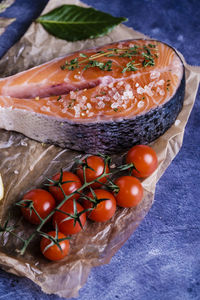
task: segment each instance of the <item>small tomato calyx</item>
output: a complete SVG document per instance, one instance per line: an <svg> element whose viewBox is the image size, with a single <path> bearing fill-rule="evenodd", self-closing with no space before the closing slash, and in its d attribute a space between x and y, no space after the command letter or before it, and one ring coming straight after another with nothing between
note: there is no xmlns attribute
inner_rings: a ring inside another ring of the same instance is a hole
<svg viewBox="0 0 200 300"><path fill-rule="evenodd" d="M58 226L59 231L67 235L69 234L69 235L77 233L81 231L86 221L86 212L82 206L78 203L77 204L76 200L68 199L61 207L60 209L57 209L53 217L53 225L54 227Z"/></svg>
<svg viewBox="0 0 200 300"><path fill-rule="evenodd" d="M156 169L158 165L158 161L156 153L152 148L146 145L136 145L129 150L126 156L126 163L129 164L133 164L135 168L136 169L133 169L131 174L134 176L141 178L145 178L151 175Z"/></svg>
<svg viewBox="0 0 200 300"><path fill-rule="evenodd" d="M115 180L115 184L118 186L119 190L117 194L115 195L117 203L117 205L121 206L122 207L133 207L137 206L142 199L143 195L143 188L139 180L136 178L132 176L124 176L120 177Z"/></svg>
<svg viewBox="0 0 200 300"><path fill-rule="evenodd" d="M90 210L88 209L92 209L93 210L87 212L87 214L88 218L94 221L101 222L105 222L112 218L116 210L116 200L114 196L109 192L103 189L95 189L97 190L90 191L83 200L82 203L84 208Z"/></svg>
<svg viewBox="0 0 200 300"><path fill-rule="evenodd" d="M95 155L96 156L92 155L87 157L83 160L79 162L77 166L77 174L80 179L82 183L87 183L94 182L89 185L93 188L97 188L102 186L106 181L109 175L109 170L108 161L107 157L104 161L103 157Z"/></svg>
<svg viewBox="0 0 200 300"><path fill-rule="evenodd" d="M68 237L62 233L57 231L51 231L46 234L45 233L41 233L42 237L43 236L40 243L40 248L43 255L48 259L52 261L57 261L62 259L68 254L70 246L69 245L69 237Z"/></svg>
<svg viewBox="0 0 200 300"><path fill-rule="evenodd" d="M23 197L22 201L18 202L17 205L21 207L21 211L25 219L27 219L30 223L38 225L39 224L50 214L55 207L55 200L51 194L47 191L42 189L33 189L26 193Z"/></svg>
<svg viewBox="0 0 200 300"><path fill-rule="evenodd" d="M79 198L79 194L75 192L78 189L82 186L81 182L78 176L77 177L74 173L66 171L63 172L61 168L61 172L56 174L49 180L50 182L49 187L49 191L54 197L59 204L64 198L64 197L72 194L72 196L68 199L77 199Z"/></svg>

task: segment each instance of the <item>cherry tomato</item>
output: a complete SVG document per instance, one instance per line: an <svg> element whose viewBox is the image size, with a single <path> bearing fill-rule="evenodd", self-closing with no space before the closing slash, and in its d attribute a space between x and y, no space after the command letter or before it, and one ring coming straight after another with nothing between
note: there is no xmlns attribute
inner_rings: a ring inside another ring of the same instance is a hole
<svg viewBox="0 0 200 300"><path fill-rule="evenodd" d="M119 191L116 195L117 206L118 205L122 207L134 207L142 200L143 194L143 188L140 182L137 178L130 176L124 176L120 177L115 180L115 184L119 187Z"/></svg>
<svg viewBox="0 0 200 300"><path fill-rule="evenodd" d="M102 158L98 156L89 156L82 162L87 162L87 165L90 167L85 169L86 181L89 182L93 181L94 180L98 177L103 174L104 169L105 165L103 158ZM90 185L93 188L97 188L101 186L101 184L102 183L105 183L108 177L109 176L106 176L99 179L100 183L96 182ZM77 170L77 174L83 183L84 181L83 170L82 166L79 166ZM107 164L106 167L106 173L109 173L109 168Z"/></svg>
<svg viewBox="0 0 200 300"><path fill-rule="evenodd" d="M54 214L53 219L53 223L54 227L57 225L59 229L59 231L67 235L75 234L82 230L81 226L79 225L78 220L75 225L74 227L74 219L64 220L65 219L69 216L61 212L58 211ZM72 199L68 199L61 207L60 210L69 214L74 215L74 203ZM81 213L80 220L83 227L86 221L86 213L83 213L82 215ZM80 204L76 202L77 212L79 213L83 211L84 209Z"/></svg>
<svg viewBox="0 0 200 300"><path fill-rule="evenodd" d="M21 207L21 211L25 219L27 219L30 223L35 224L40 224L41 221L33 209L26 207L31 204L37 212L42 219L44 219L55 207L55 200L51 194L47 191L42 189L33 189L28 192L23 196L23 200L32 200L32 205L30 202L24 203L24 207Z"/></svg>
<svg viewBox="0 0 200 300"><path fill-rule="evenodd" d="M144 178L150 176L156 169L158 165L158 162L156 152L150 147L146 145L136 145L129 150L126 157L126 163L133 163L135 167L137 170L134 169L132 172L132 175L140 178Z"/></svg>
<svg viewBox="0 0 200 300"><path fill-rule="evenodd" d="M62 184L62 188L66 195L69 195L78 189L82 186L81 182L78 176L77 176L71 172L64 171L63 173L62 182L68 181L72 181L67 183ZM59 204L64 198L64 196L61 189L57 186L53 186L53 185L49 187L49 191L54 197ZM59 181L60 177L60 173L56 173L52 178L52 180L57 181ZM77 199L79 196L78 192L77 194L75 194L69 199Z"/></svg>
<svg viewBox="0 0 200 300"><path fill-rule="evenodd" d="M45 237L44 236L41 240L40 244L40 248L43 255L48 259L53 261L57 261L62 259L68 254L69 250L69 240L64 240L59 242L60 248L61 246L62 252L60 249L56 244L54 244L47 249L45 251L45 249L52 241L49 239ZM60 239L66 238L66 237L63 233L59 232L58 233L57 238ZM47 234L55 238L56 236L56 231L47 232L49 233Z"/></svg>
<svg viewBox="0 0 200 300"><path fill-rule="evenodd" d="M110 219L114 214L116 210L116 200L114 196L109 192L105 190L101 189L95 189L94 192L96 196L97 200L103 199L107 199L103 201L97 204L97 205L92 211L87 213L87 215L91 220L99 222L104 222ZM85 209L92 208L93 206L92 202L91 202L88 200L84 199L83 201L83 205ZM94 200L94 198L91 192L90 192L86 195Z"/></svg>

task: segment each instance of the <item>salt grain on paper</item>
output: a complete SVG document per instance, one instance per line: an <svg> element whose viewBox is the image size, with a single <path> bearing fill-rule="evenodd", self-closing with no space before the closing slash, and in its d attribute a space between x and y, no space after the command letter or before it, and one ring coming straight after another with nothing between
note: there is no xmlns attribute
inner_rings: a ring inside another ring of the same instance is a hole
<svg viewBox="0 0 200 300"><path fill-rule="evenodd" d="M20 145L21 143L21 146L27 147L28 145L25 141L21 140Z"/></svg>
<svg viewBox="0 0 200 300"><path fill-rule="evenodd" d="M181 123L181 121L177 119L178 120L176 120L174 125L177 126Z"/></svg>
<svg viewBox="0 0 200 300"><path fill-rule="evenodd" d="M109 167L112 169L116 167L116 166L117 165L113 164Z"/></svg>

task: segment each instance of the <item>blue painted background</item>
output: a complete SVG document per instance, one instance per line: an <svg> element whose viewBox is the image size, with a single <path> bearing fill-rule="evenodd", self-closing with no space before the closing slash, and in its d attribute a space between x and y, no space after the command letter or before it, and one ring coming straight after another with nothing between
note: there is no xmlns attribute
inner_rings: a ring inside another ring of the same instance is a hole
<svg viewBox="0 0 200 300"><path fill-rule="evenodd" d="M112 259L111 264L93 269L86 284L81 290L79 299L111 300L115 299L130 300L195 300L200 299L200 160L200 94L199 92L191 115L185 131L183 145L180 151L157 185L154 205L147 216L137 230ZM129 18L127 25L152 37L168 43L179 50L190 64L200 65L200 1L190 0L136 0L132 1L118 0L84 0L88 4L117 16L124 16ZM0 57L25 32L29 25L40 13L48 0L16 0L14 5L0 15L5 17L17 18L16 22L7 28L6 32L0 37ZM0 299L27 299L52 299L56 300L62 299L54 295L46 295L41 292L40 288L27 279L17 277L0 270Z"/></svg>

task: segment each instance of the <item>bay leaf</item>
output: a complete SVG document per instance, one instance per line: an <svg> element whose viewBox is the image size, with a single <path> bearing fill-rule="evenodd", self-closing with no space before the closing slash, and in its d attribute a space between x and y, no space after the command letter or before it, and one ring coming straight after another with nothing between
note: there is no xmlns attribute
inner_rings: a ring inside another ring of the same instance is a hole
<svg viewBox="0 0 200 300"><path fill-rule="evenodd" d="M123 17L115 17L111 15L97 10L92 8L81 7L76 5L63 5L56 8L44 15L39 17L36 21L40 23L48 32L58 38L70 41L84 40L90 38L94 38L102 36L110 32L116 26L122 22L127 21L127 19Z"/></svg>

